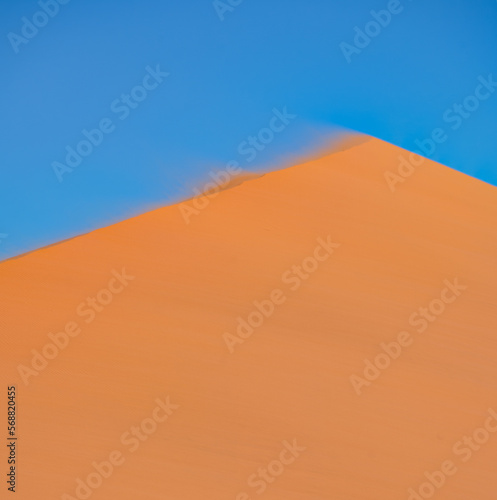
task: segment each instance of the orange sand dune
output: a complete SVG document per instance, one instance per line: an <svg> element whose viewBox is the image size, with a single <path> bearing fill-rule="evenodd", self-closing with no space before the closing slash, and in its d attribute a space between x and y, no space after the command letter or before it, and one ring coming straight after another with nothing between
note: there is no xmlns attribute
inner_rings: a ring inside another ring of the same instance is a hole
<svg viewBox="0 0 497 500"><path fill-rule="evenodd" d="M87 498L110 500L144 499L171 500L396 500L400 499L495 500L497 488L497 237L497 189L427 160L390 190L383 173L397 171L400 155L409 158L408 152L374 139L327 157L253 179L221 192L186 222L178 205L170 206L0 264L3 344L2 363L4 434L7 430L7 386L15 386L15 486L18 500ZM6 474L9 448L5 448L2 465ZM4 482L1 499L11 495Z"/></svg>

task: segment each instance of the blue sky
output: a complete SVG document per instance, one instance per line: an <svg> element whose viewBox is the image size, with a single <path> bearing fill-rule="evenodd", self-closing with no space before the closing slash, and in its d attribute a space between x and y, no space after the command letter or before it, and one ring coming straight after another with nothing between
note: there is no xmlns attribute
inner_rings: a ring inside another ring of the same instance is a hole
<svg viewBox="0 0 497 500"><path fill-rule="evenodd" d="M479 107L456 122L449 109L473 95L482 78L497 74L497 1L491 0L370 0L350 1L234 0L227 10L209 1L69 0L54 7L55 0L0 2L0 54L3 69L0 97L2 111L0 260L98 228L191 195L194 187L203 185L210 170L224 168L227 162L236 159L245 170L277 168L293 155L309 152L342 129L358 130L411 150L440 126L447 132L447 141L437 146L432 158L495 185L497 181L497 92L484 100L466 102ZM74 148L85 138L82 131L98 128L104 119L107 129L99 145L59 182L52 163L65 163L66 146ZM239 149L242 142L269 124L275 109L295 116L251 162ZM343 42L352 47L358 29L374 34L373 13L391 8L390 19L384 13L379 33L345 56ZM150 74L146 96L135 90L136 101L125 97ZM53 16L38 15L45 1ZM34 18L40 27L30 25Z"/></svg>

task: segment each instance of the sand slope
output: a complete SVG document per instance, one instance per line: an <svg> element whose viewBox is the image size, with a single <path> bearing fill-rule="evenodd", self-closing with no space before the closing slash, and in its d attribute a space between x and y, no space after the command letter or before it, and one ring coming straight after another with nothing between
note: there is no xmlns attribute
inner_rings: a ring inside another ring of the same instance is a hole
<svg viewBox="0 0 497 500"><path fill-rule="evenodd" d="M18 408L18 500L76 498L76 478L86 480L96 462L108 461L112 451L116 463L108 478L92 475L91 499L251 500L390 500L407 499L409 487L418 491L427 471L441 470L442 462L450 460L457 469L435 493L426 485L423 493L442 500L496 500L497 434L479 432L482 447L469 453L459 441L483 425L496 426L487 409L497 409L497 189L428 160L392 194L384 179L385 170L396 171L401 149L375 139L321 159L256 178L220 193L186 225L178 206L170 206L0 264L3 388L16 384ZM358 396L349 377L363 375L365 363L383 352L379 343L395 341L400 331L408 332L412 343ZM272 296L277 302L271 315L230 350L225 341L236 333L239 317L246 321L259 302ZM423 322L412 314L439 298L447 284L457 279L464 289L431 306L444 310L420 333ZM43 350L53 358L22 381L19 364L32 369L32 350ZM68 324L78 336L58 335L59 342L68 344L57 354L45 345ZM81 303L98 294L107 304L93 314ZM131 437L131 428L144 422L143 439ZM304 260L309 276L294 274ZM157 398L166 403L166 409L155 410ZM129 278L112 279L124 269ZM78 498L89 496L82 487ZM6 394L1 401L6 415Z"/></svg>

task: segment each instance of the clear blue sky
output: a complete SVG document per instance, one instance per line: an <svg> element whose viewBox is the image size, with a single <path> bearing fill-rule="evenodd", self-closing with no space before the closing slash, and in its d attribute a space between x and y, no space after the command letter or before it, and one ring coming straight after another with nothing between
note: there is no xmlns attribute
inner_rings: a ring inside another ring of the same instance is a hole
<svg viewBox="0 0 497 500"><path fill-rule="evenodd" d="M221 21L212 1L72 0L51 8L53 17L36 14L43 9L36 0L0 1L1 110L1 204L0 235L0 260L98 228L191 195L193 186L202 185L208 172L236 159L246 170L278 167L283 159L297 152L311 151L322 137L330 137L341 127L370 134L411 150L417 149L415 141L429 136L434 128L443 127L449 138L432 154L435 160L497 185L497 92L484 101L454 129L444 112L474 93L480 76L497 75L497 2L493 0L403 0L366 0L354 1L332 0L234 0ZM108 131L98 146L60 183L52 167L53 162L65 163L66 146L75 147L84 137L81 130L97 128L103 119ZM274 108L297 115L251 163L238 145L270 123ZM340 43L353 44L356 26L362 29L373 19L371 12L390 7L394 12L389 23L365 47L345 57ZM136 100L120 101L158 67L169 76L145 79L150 89L146 97L135 91ZM35 32L30 24L34 16L37 24L46 24Z"/></svg>

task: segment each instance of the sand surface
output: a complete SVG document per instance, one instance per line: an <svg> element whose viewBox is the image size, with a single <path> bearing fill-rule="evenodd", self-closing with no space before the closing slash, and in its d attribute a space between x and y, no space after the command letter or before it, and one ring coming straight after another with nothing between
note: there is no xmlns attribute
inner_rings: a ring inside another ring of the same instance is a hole
<svg viewBox="0 0 497 500"><path fill-rule="evenodd" d="M385 171L397 172L398 157L409 153L374 138L344 151L244 182L219 193L187 223L176 204L0 264L2 414L6 416L7 386L17 386L17 500L87 498L107 500L155 499L166 500L389 500L429 498L444 500L496 500L497 484L497 188L427 160L391 192L384 178ZM399 334L406 345L386 359L380 343L398 342ZM366 360L376 360L387 368L365 372ZM99 475L92 464L113 460L112 471L104 464ZM420 308L428 308L430 320L421 320ZM267 317L257 313L254 301L266 309ZM2 453L2 471L7 471L7 450ZM47 347L55 337L64 348ZM4 482L0 498L11 498ZM429 481L425 473L443 470ZM95 486L88 490L77 478Z"/></svg>

